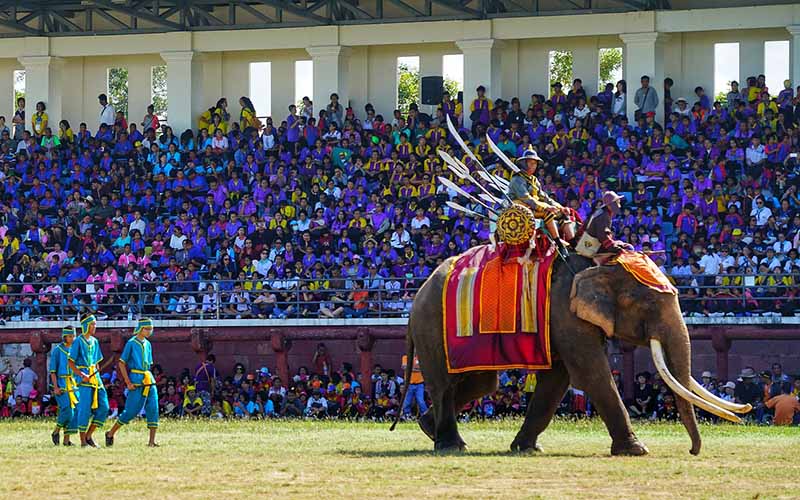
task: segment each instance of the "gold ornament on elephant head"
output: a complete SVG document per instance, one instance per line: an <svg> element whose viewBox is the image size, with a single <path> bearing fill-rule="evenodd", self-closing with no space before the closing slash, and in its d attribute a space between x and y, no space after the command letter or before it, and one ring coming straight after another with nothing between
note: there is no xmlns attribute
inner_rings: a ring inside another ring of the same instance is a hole
<svg viewBox="0 0 800 500"><path fill-rule="evenodd" d="M496 223L497 227L496 232L499 241L511 245L520 245L528 243L535 236L536 221L532 210L521 204L515 203L500 213Z"/></svg>

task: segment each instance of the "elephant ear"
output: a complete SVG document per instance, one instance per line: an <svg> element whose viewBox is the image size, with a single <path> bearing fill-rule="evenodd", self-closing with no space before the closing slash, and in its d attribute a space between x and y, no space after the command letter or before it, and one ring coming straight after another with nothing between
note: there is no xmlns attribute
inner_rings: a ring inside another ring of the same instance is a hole
<svg viewBox="0 0 800 500"><path fill-rule="evenodd" d="M612 278L608 268L598 266L589 268L576 274L572 286L570 297L570 310L581 319L601 328L607 337L611 338L614 334L616 309L614 291L612 285Z"/></svg>

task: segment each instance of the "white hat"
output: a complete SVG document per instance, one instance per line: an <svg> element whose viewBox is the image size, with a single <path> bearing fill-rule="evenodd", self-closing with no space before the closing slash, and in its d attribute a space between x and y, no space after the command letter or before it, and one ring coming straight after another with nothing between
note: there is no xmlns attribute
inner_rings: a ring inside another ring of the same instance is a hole
<svg viewBox="0 0 800 500"><path fill-rule="evenodd" d="M709 371L703 371L701 375L701 378L711 378L712 376L711 372Z"/></svg>
<svg viewBox="0 0 800 500"><path fill-rule="evenodd" d="M679 102L683 101L684 102L688 103L687 99L683 97L679 97L676 101L676 103Z"/></svg>
<svg viewBox="0 0 800 500"><path fill-rule="evenodd" d="M353 261L354 260L356 259L361 260L361 257L357 254L356 254L352 256Z"/></svg>
<svg viewBox="0 0 800 500"><path fill-rule="evenodd" d="M724 388L729 389L734 389L736 388L736 384L734 382L730 381L728 381L724 386Z"/></svg>

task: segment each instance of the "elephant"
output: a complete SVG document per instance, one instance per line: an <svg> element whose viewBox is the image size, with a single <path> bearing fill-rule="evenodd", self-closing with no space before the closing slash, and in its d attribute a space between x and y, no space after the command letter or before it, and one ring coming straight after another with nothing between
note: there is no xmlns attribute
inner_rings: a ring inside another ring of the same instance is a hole
<svg viewBox="0 0 800 500"><path fill-rule="evenodd" d="M725 401L704 390L691 376L691 354L688 330L683 320L676 294L658 292L640 283L620 265L595 266L592 260L573 254L565 260L556 259L553 264L550 294L550 343L553 362L551 369L537 371L537 383L523 423L510 446L513 452L542 451L537 439L548 425L570 384L585 391L600 415L612 439L611 455L647 455L648 449L635 435L628 415L613 380L606 352L606 340L613 337L638 346L650 346L656 367L664 380L674 391L681 421L691 440L690 454L697 455L702 447L693 404L729 420L740 421L733 412L749 412L749 405L740 405ZM447 272L454 256L437 267L418 291L411 308L406 338L408 359L412 359L416 350L427 389L432 400L432 408L418 419L421 429L432 440L436 451L464 450L465 444L458 432L456 412L467 403L495 391L498 383L497 371L448 373L443 340L443 322L431 319L443 317L442 298ZM408 363L404 379L409 380L412 363Z"/></svg>

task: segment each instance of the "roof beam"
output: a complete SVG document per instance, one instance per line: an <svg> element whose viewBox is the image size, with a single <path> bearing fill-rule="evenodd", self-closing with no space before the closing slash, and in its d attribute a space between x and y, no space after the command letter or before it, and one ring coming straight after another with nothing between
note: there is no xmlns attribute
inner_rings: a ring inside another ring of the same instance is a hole
<svg viewBox="0 0 800 500"><path fill-rule="evenodd" d="M320 24L329 24L330 19L314 14L310 11L295 7L294 5L284 1L285 0L258 0L259 3L281 9L301 17L306 18Z"/></svg>
<svg viewBox="0 0 800 500"><path fill-rule="evenodd" d="M28 34L33 35L41 35L41 32L24 24L5 18L0 17L0 25L5 26L17 31Z"/></svg>
<svg viewBox="0 0 800 500"><path fill-rule="evenodd" d="M184 26L180 24L169 21L159 15L154 15L142 10L138 10L106 0L93 0L97 6L110 10L119 12L128 15L134 16L140 19L145 20L157 25L174 30L183 30Z"/></svg>
<svg viewBox="0 0 800 500"><path fill-rule="evenodd" d="M235 0L237 1L231 3L232 6L240 8L245 11L249 13L258 19L266 23L273 23L276 21L274 19L261 12L244 2L240 0ZM235 8L234 10L234 19L235 17ZM234 22L230 24L236 24Z"/></svg>

